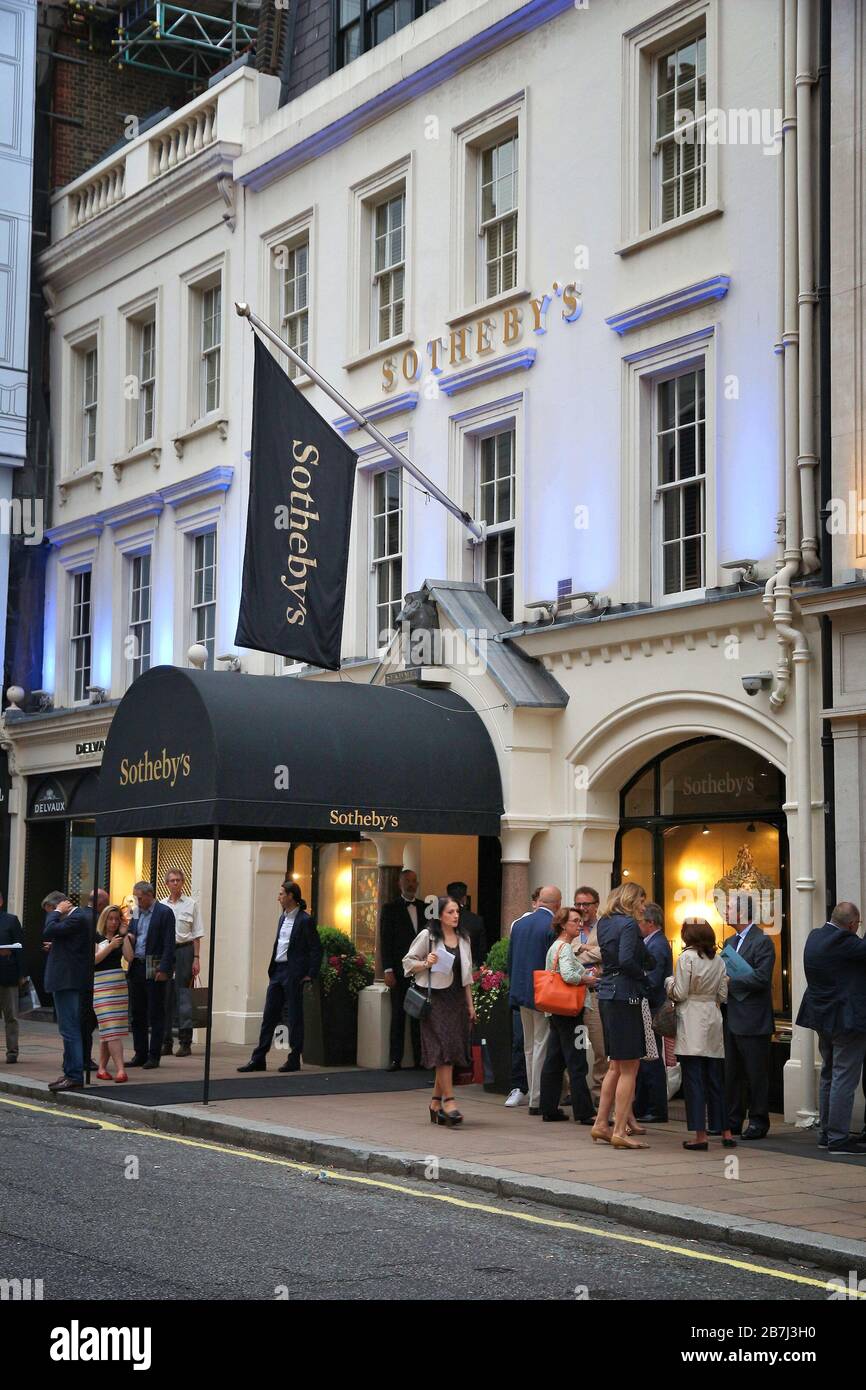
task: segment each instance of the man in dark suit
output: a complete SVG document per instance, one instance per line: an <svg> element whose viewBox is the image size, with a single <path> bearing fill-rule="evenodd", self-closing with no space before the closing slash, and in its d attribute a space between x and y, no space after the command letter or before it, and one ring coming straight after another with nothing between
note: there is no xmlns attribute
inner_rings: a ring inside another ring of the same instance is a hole
<svg viewBox="0 0 866 1390"><path fill-rule="evenodd" d="M467 906L468 896L468 885L460 880L447 885L447 895L455 899L460 906L460 925L466 928L469 935L474 968L478 968L484 961L487 951L485 925L482 917L472 912Z"/></svg>
<svg viewBox="0 0 866 1390"><path fill-rule="evenodd" d="M772 998L772 981L775 964L775 951L771 940L754 921L756 902L750 893L730 893L726 907L726 920L736 930L728 945L751 969L749 977L741 980L728 968L730 983L725 1015L725 1084L727 1109L732 1133L748 1141L764 1138L769 1131L769 1084L770 1042L775 1026ZM749 1125L743 1130L745 1092L748 1098Z"/></svg>
<svg viewBox="0 0 866 1390"><path fill-rule="evenodd" d="M841 902L832 911L829 922L808 934L804 952L804 965L807 984L796 1023L817 1032L822 1063L819 1093L819 1146L837 1154L866 1154L866 1144L849 1136L854 1095L866 1052L866 942L856 934L861 921L859 910L854 903Z"/></svg>
<svg viewBox="0 0 866 1390"><path fill-rule="evenodd" d="M549 1032L548 1017L534 1007L534 971L545 969L547 953L555 938L552 923L561 906L561 890L554 886L544 886L540 891L537 905L534 911L516 920L512 925L509 941L507 969L511 1004L519 1006L523 1031L530 1115L540 1115L541 1073L546 1054Z"/></svg>
<svg viewBox="0 0 866 1390"><path fill-rule="evenodd" d="M405 1024L404 999L412 981L404 975L402 962L418 932L426 925L425 902L417 898L418 878L414 871L404 869L399 876L400 897L382 907L380 918L380 941L384 981L390 992L391 1002L390 1055L391 1059L389 1071L401 1070L405 1037ZM414 1066L421 1068L420 1026L418 1020L410 1018L410 1028Z"/></svg>
<svg viewBox="0 0 866 1390"><path fill-rule="evenodd" d="M647 996L651 1014L654 1015L666 1000L664 981L673 974L672 950L663 930L663 918L661 909L656 903L646 903L639 928L644 944L653 957L654 965L646 974ZM634 1100L634 1113L639 1121L647 1123L667 1123L668 1117L667 1079L664 1059L664 1039L656 1033L658 1057L655 1061L642 1060L639 1067Z"/></svg>
<svg viewBox="0 0 866 1390"><path fill-rule="evenodd" d="M296 882L288 880L282 884L278 897L282 909L268 970L269 982L264 1008L259 1041L248 1063L237 1068L238 1072L266 1071L266 1057L285 1009L288 1019L290 1052L287 1061L277 1069L283 1073L300 1071L304 1040L303 988L318 975L322 958L321 940Z"/></svg>
<svg viewBox="0 0 866 1390"><path fill-rule="evenodd" d="M46 918L43 930L44 949L48 952L44 975L44 989L52 995L59 1030L64 1044L62 1075L49 1085L49 1089L56 1092L79 1089L83 1086L84 1060L82 1019L84 1009L88 1007L92 983L94 918L92 909L87 907L75 908L69 899L63 898Z"/></svg>
<svg viewBox="0 0 866 1390"><path fill-rule="evenodd" d="M172 909L157 901L153 884L141 881L132 890L140 910L130 926L129 937L133 945L133 958L129 966L128 979L134 1054L127 1066L154 1069L160 1065L165 1026L165 1006L168 981L172 978L175 964L175 917Z"/></svg>
<svg viewBox="0 0 866 1390"><path fill-rule="evenodd" d="M5 1028L6 1064L17 1064L19 1038L18 1015L18 989L25 977L22 961L23 952L21 923L17 916L3 910L6 901L0 893L0 1012L3 1016Z"/></svg>

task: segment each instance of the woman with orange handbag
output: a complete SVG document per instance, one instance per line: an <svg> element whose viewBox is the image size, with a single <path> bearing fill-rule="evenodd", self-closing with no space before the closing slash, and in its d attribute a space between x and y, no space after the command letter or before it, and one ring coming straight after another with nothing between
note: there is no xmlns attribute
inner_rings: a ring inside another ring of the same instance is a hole
<svg viewBox="0 0 866 1390"><path fill-rule="evenodd" d="M549 1038L540 1084L540 1102L543 1121L564 1121L568 1116L559 1108L563 1071L568 1070L571 1088L571 1100L575 1123L591 1124L595 1118L593 1105L587 1082L588 1065L585 1035L582 1025L585 988L581 983L586 971L574 955L573 944L580 931L581 919L575 908L561 910L553 925L558 934L547 955L545 972L535 972L536 1006L543 1010L562 1010L549 1013Z"/></svg>

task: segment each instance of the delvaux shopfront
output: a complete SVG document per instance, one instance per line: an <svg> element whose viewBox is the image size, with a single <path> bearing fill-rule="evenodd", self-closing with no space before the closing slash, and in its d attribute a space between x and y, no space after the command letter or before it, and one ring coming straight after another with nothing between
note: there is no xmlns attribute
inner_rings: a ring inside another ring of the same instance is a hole
<svg viewBox="0 0 866 1390"><path fill-rule="evenodd" d="M99 767L91 764L104 753L105 738L79 740L73 747L77 764L48 773L31 774L25 778L26 811L23 826L23 880L21 908L27 969L41 990L44 957L41 947L42 901L52 890L67 892L73 902L85 902L94 885L96 842L95 828L99 783ZM113 901L121 902L129 897L133 883L145 878L161 884L169 867L182 867L189 881L192 870L192 841L186 837L165 838L135 837L128 840L110 840L102 847L100 878L108 887Z"/></svg>

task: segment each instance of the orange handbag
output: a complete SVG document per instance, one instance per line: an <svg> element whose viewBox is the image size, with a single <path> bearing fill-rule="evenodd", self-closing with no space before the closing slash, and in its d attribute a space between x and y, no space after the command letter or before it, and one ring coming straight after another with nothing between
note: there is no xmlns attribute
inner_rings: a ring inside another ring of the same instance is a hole
<svg viewBox="0 0 866 1390"><path fill-rule="evenodd" d="M561 1016L578 1016L585 1006L586 986L568 984L556 968L563 943L562 942L554 960L554 969L550 970L546 969L533 972L535 1006L538 1011Z"/></svg>

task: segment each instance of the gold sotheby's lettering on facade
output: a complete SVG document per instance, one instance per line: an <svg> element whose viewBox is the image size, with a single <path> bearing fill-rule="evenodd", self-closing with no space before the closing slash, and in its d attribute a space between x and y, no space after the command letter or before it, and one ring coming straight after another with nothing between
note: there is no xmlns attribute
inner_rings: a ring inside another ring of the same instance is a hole
<svg viewBox="0 0 866 1390"><path fill-rule="evenodd" d="M374 812L366 812L356 809L349 811L340 811L336 809L330 809L330 821L331 825L362 827L383 830L400 827L397 815Z"/></svg>
<svg viewBox="0 0 866 1390"><path fill-rule="evenodd" d="M317 558L309 557L310 544L309 523L319 521L319 512L313 511L314 499L311 489L312 475L306 464L317 467L319 460L318 449L312 445L303 446L301 441L293 440L294 465L291 474L292 489L289 509L280 508L287 516L289 531L287 573L280 576L280 582L292 597L286 610L286 622L290 625L304 625L307 612L307 570L318 566Z"/></svg>
<svg viewBox="0 0 866 1390"><path fill-rule="evenodd" d="M119 782L121 786L167 780L173 789L179 776L188 777L192 768L190 754L170 755L165 748L154 757L147 750L135 763L126 758L121 760Z"/></svg>
<svg viewBox="0 0 866 1390"><path fill-rule="evenodd" d="M446 334L430 339L426 344L430 372L436 377L446 370L468 364L473 357L485 358L496 350L495 336L499 333L501 347L509 348L520 340L525 325L523 307L509 304L494 316L488 315L454 328ZM531 330L538 338L547 334L547 314L554 298L561 298L563 306L561 312L562 319L569 323L576 321L582 313L582 286L576 281L563 285L554 280L551 292L533 297L526 296L532 316ZM382 361L382 390L388 392L396 388L400 373L406 382L416 381L422 374L422 355L413 347L403 352L402 359L390 355Z"/></svg>

